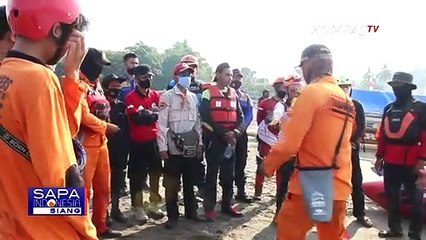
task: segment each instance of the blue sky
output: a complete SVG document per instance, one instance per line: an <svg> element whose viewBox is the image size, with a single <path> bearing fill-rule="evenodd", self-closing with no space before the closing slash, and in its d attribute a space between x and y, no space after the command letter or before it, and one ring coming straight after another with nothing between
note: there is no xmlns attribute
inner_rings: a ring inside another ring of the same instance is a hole
<svg viewBox="0 0 426 240"><path fill-rule="evenodd" d="M234 67L248 67L257 71L259 77L273 78L290 73L293 67L298 64L302 49L312 43L321 43L327 45L333 53L336 74L360 78L370 65L373 70L379 70L385 62L393 70L404 70L409 71L416 67L425 67L426 37L423 26L426 17L423 12L420 1L385 1L381 0L371 1L337 1L333 0L311 1L234 0L230 1L220 0L206 0L202 1L190 0L159 0L151 1L129 0L86 0L82 2L83 12L91 21L90 30L86 33L88 45L102 49L119 50L141 40L147 44L155 47L161 51L171 46L174 42L186 39L193 48L201 53L213 67L226 60ZM327 33L331 28L344 28L347 24L353 33L343 30L333 33ZM368 33L367 25L380 25L377 33ZM319 31L313 31L316 26L321 26ZM0 0L4 4L6 0Z"/></svg>

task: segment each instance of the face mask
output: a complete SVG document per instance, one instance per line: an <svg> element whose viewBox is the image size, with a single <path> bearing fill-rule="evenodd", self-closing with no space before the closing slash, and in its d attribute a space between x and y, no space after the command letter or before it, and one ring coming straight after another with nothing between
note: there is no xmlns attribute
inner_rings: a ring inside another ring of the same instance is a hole
<svg viewBox="0 0 426 240"><path fill-rule="evenodd" d="M121 89L107 89L107 91L105 91L105 95L106 95L111 98L114 99L118 98L119 92L120 94Z"/></svg>
<svg viewBox="0 0 426 240"><path fill-rule="evenodd" d="M188 88L191 82L191 77L187 76L188 77L179 77L178 82L179 85L185 88Z"/></svg>
<svg viewBox="0 0 426 240"><path fill-rule="evenodd" d="M142 88L146 89L150 88L151 84L151 81L150 80L146 80L144 81L138 81L138 85Z"/></svg>
<svg viewBox="0 0 426 240"><path fill-rule="evenodd" d="M393 88L394 94L397 100L406 100L410 98L411 96L411 90L404 87Z"/></svg>
<svg viewBox="0 0 426 240"><path fill-rule="evenodd" d="M277 97L281 99L284 99L286 95L286 92L283 90L277 90L276 93Z"/></svg>
<svg viewBox="0 0 426 240"><path fill-rule="evenodd" d="M134 75L135 71L135 68L129 68L131 69L127 69L127 73L130 75Z"/></svg>
<svg viewBox="0 0 426 240"><path fill-rule="evenodd" d="M230 85L232 85L230 86L237 90L241 87L242 84L241 81L232 81Z"/></svg>

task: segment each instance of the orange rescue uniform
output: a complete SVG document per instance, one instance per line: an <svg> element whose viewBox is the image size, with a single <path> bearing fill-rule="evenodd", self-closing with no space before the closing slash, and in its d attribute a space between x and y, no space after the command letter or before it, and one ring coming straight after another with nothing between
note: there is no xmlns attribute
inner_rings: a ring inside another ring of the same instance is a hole
<svg viewBox="0 0 426 240"><path fill-rule="evenodd" d="M81 101L82 113L80 132L78 137L83 138L82 143L87 153L87 162L83 174L88 200L90 196L90 191L93 187L93 221L99 235L107 230L107 214L110 198L110 168L106 134L107 122L100 119L90 112L86 95L83 101ZM92 86L87 79L83 75L81 83L81 87L86 88L85 92L87 93Z"/></svg>
<svg viewBox="0 0 426 240"><path fill-rule="evenodd" d="M19 57L9 57L4 60L0 69L0 124L18 139L27 144L31 157L31 162L0 140L0 157L1 161L0 174L0 239L53 239L58 240L97 239L95 229L88 215L82 216L28 216L28 187L65 187L65 174L68 168L77 164L71 140L72 136L70 130L64 98L59 81L55 74L32 57L19 53ZM71 117L70 121L79 121Z"/></svg>
<svg viewBox="0 0 426 240"><path fill-rule="evenodd" d="M345 119L345 113L349 110L350 116L343 137L340 151L337 157L337 164L339 168L335 170L334 181L334 195L333 218L329 223L316 223L320 240L335 240L344 239L345 235L344 222L346 210L346 202L352 190L351 181L351 147L350 140L355 111L351 99L346 99L346 95L338 85L333 77L329 76L320 79L316 82L305 87L295 103L291 116L288 123L284 123L285 137L273 146L264 163L264 169L267 175L271 176L277 168L290 159L291 155L298 153L300 166L318 167L331 166L336 145L342 131ZM303 198L301 184L299 180L299 172L296 168L289 182L289 192L277 219L278 225L277 240L295 240L304 239L306 233L315 224L309 217Z"/></svg>

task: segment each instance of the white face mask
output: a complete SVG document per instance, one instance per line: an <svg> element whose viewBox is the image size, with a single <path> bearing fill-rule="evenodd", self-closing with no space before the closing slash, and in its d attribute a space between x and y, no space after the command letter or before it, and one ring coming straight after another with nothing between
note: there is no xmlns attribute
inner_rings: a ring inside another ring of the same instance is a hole
<svg viewBox="0 0 426 240"><path fill-rule="evenodd" d="M183 87L186 88L188 88L191 82L191 77L189 76L185 76L187 77L179 77L178 80L178 84Z"/></svg>
<svg viewBox="0 0 426 240"><path fill-rule="evenodd" d="M352 87L348 86L346 86L342 88L347 95L349 96L351 92Z"/></svg>

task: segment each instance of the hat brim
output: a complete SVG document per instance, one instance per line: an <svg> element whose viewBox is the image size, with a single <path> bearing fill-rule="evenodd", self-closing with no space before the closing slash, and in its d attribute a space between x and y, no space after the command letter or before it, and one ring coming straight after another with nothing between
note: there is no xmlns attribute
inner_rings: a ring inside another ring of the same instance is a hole
<svg viewBox="0 0 426 240"><path fill-rule="evenodd" d="M110 66L112 63L107 59L102 59L98 61L98 64L106 66Z"/></svg>
<svg viewBox="0 0 426 240"><path fill-rule="evenodd" d="M193 74L194 70L192 67L186 67L188 68L180 69L178 72L177 70L175 75L178 75L188 70L192 72Z"/></svg>
<svg viewBox="0 0 426 240"><path fill-rule="evenodd" d="M404 81L393 80L393 81L386 82L392 87L399 87L407 85L411 86L412 90L418 89L417 88L417 86L415 84L406 82Z"/></svg>
<svg viewBox="0 0 426 240"><path fill-rule="evenodd" d="M186 63L188 66L192 67L196 66L194 67L198 67L198 63L194 62L183 61L182 63Z"/></svg>

